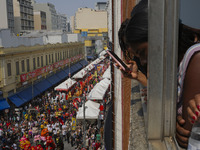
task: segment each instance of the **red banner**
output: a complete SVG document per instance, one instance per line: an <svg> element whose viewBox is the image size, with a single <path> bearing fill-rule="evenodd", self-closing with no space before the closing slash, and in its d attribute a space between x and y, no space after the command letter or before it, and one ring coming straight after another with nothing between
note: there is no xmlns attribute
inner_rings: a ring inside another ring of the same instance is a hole
<svg viewBox="0 0 200 150"><path fill-rule="evenodd" d="M20 75L20 78L21 82L24 82L38 76L50 71L53 71L54 68L57 68L62 67L62 66L71 62L74 62L76 59L76 61L84 56L80 55L77 55L79 56L75 56L71 58L65 59L67 60L62 60L51 65L46 66L41 68L39 68L31 72L30 72Z"/></svg>

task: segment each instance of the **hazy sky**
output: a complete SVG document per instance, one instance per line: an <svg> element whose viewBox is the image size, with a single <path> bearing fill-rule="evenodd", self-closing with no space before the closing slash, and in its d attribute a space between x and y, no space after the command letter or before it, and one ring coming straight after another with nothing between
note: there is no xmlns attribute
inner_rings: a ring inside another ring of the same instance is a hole
<svg viewBox="0 0 200 150"><path fill-rule="evenodd" d="M89 8L94 8L97 1L98 2L107 2L107 0L36 0L37 3L44 3L49 2L55 5L55 8L57 12L64 14L66 14L69 19L70 16L74 16L76 11L78 10L78 8L88 7Z"/></svg>

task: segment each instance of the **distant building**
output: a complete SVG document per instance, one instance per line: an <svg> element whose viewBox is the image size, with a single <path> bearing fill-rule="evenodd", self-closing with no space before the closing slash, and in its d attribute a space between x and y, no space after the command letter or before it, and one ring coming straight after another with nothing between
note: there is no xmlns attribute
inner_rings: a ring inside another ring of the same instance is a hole
<svg viewBox="0 0 200 150"><path fill-rule="evenodd" d="M14 32L17 34L24 31L29 30L34 30L34 25L33 10L33 6L30 4L32 3L31 0L13 0L14 16Z"/></svg>
<svg viewBox="0 0 200 150"><path fill-rule="evenodd" d="M67 16L64 14L57 14L57 26L58 24L57 29L60 30L66 31L67 29Z"/></svg>
<svg viewBox="0 0 200 150"><path fill-rule="evenodd" d="M95 10L106 10L107 4L107 2L97 2L95 8Z"/></svg>
<svg viewBox="0 0 200 150"><path fill-rule="evenodd" d="M47 30L56 30L57 28L57 15L56 10L54 5L50 3L34 3L32 4L34 9L34 10L41 11L45 12L46 14L46 22Z"/></svg>
<svg viewBox="0 0 200 150"><path fill-rule="evenodd" d="M107 47L108 39L108 14L106 10L96 10L89 8L79 8L77 12L75 14L74 24L74 28L73 32L75 33L79 33L84 37L85 41L86 52L88 60L90 59L94 59L99 52L103 50L103 47ZM101 42L98 42L96 43L97 40L101 40ZM70 21L73 22L73 20Z"/></svg>
<svg viewBox="0 0 200 150"><path fill-rule="evenodd" d="M107 29L108 20L107 19L107 11L97 11L93 9L89 8L78 8L78 10L75 15L75 29L98 29L102 28Z"/></svg>
<svg viewBox="0 0 200 150"><path fill-rule="evenodd" d="M71 16L70 19L70 31L74 32L75 28L75 16Z"/></svg>
<svg viewBox="0 0 200 150"><path fill-rule="evenodd" d="M46 13L42 11L35 11L34 9L34 29L37 30L46 30L47 29L46 20Z"/></svg>
<svg viewBox="0 0 200 150"><path fill-rule="evenodd" d="M13 0L0 0L0 19L1 17L0 25L0 29L5 29L9 28L11 31L12 33L14 30L14 22L13 7Z"/></svg>

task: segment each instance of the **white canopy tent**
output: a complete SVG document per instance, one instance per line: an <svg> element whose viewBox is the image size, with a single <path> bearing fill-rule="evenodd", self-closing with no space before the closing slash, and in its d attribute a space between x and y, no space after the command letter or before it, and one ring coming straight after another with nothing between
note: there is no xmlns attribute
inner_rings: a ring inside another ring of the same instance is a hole
<svg viewBox="0 0 200 150"><path fill-rule="evenodd" d="M98 100L103 100L105 94L110 84L110 80L106 78L102 80L94 86L94 88L92 89L87 97L89 100L95 100L93 99Z"/></svg>
<svg viewBox="0 0 200 150"><path fill-rule="evenodd" d="M100 110L98 108L98 110L94 108L86 106L85 109L85 119L89 120L92 119L90 120L94 119L98 119L99 113ZM84 114L83 116L84 111L83 113L83 107L79 107L79 111L78 109L76 117L77 121L79 119L84 119Z"/></svg>
<svg viewBox="0 0 200 150"><path fill-rule="evenodd" d="M86 69L84 67L83 69L79 71L79 72L72 76L74 77L71 78L76 79L82 79L87 73Z"/></svg>
<svg viewBox="0 0 200 150"><path fill-rule="evenodd" d="M104 73L102 77L103 79L106 78L111 79L111 68L110 65Z"/></svg>
<svg viewBox="0 0 200 150"><path fill-rule="evenodd" d="M90 100L88 100L85 104L85 106L93 108L99 110L100 104Z"/></svg>
<svg viewBox="0 0 200 150"><path fill-rule="evenodd" d="M73 86L76 82L76 81L70 78L69 78L54 88L54 90L59 91L66 91Z"/></svg>
<svg viewBox="0 0 200 150"><path fill-rule="evenodd" d="M106 53L106 51L104 50L100 52L99 56L104 56Z"/></svg>

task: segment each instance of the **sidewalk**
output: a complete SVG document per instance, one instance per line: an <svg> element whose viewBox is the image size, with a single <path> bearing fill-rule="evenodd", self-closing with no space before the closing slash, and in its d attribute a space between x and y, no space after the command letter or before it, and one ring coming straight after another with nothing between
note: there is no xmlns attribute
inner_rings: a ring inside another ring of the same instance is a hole
<svg viewBox="0 0 200 150"><path fill-rule="evenodd" d="M136 80L132 80L131 99L130 122L130 131L129 146L129 150L148 150L148 143L146 137L145 125L143 109L140 92L140 86Z"/></svg>

